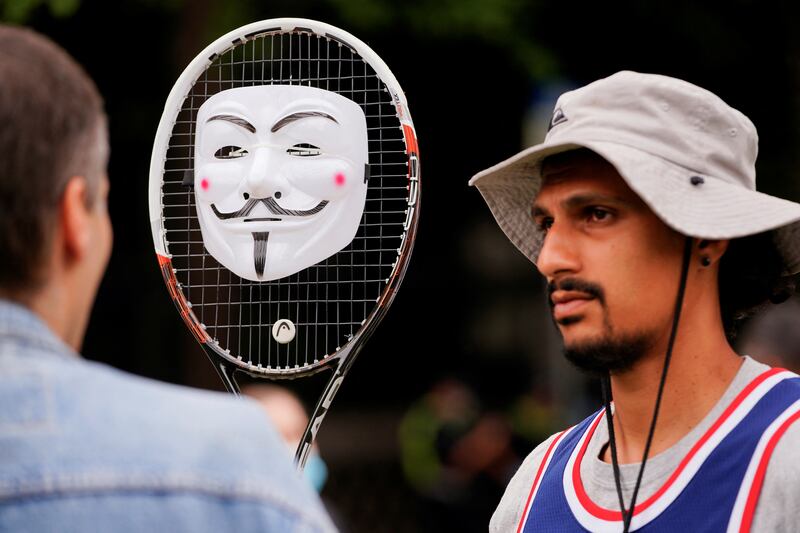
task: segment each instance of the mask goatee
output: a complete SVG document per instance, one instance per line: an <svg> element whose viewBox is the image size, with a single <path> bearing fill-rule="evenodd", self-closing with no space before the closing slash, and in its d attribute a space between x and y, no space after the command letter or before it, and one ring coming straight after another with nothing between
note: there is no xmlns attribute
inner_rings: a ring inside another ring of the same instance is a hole
<svg viewBox="0 0 800 533"><path fill-rule="evenodd" d="M254 265L256 274L258 278L263 277L265 267L267 251L267 245L269 236L269 232L253 232L254 244Z"/></svg>

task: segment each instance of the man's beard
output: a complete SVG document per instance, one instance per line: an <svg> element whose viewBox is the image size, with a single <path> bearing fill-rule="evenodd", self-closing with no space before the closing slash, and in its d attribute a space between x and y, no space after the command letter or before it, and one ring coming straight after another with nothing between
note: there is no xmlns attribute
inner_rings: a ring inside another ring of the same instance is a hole
<svg viewBox="0 0 800 533"><path fill-rule="evenodd" d="M652 345L652 336L645 333L616 335L613 327L609 320L605 294L600 285L573 277L556 282L549 282L548 287L548 301L553 308L552 293L557 290L579 291L597 300L603 310L604 318L603 323L604 333L597 338L565 346L564 352L566 359L579 369L587 373L600 376L610 373L619 374L630 370L645 354ZM556 322L557 325L566 326L581 321L584 317L567 317Z"/></svg>
<svg viewBox="0 0 800 533"><path fill-rule="evenodd" d="M610 334L598 339L586 341L567 346L563 349L566 359L579 369L589 374L600 376L607 374L621 374L631 369L645 354L651 346L650 335L639 334L616 336Z"/></svg>

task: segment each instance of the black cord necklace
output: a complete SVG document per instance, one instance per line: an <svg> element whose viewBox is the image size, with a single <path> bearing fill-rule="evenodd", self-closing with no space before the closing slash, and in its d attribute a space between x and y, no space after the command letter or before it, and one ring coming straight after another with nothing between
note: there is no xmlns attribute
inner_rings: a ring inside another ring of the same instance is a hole
<svg viewBox="0 0 800 533"><path fill-rule="evenodd" d="M607 375L602 378L603 397L606 417L609 434L609 439L615 483L620 505L623 521L623 533L628 533L635 510L635 505L653 438L668 370L676 337L683 303L692 251L693 238L687 237L685 241L680 281L673 317L673 321L655 404L654 411L647 438L642 460L632 495L629 507L626 509L621 487L621 482L610 403L611 395L610 377Z"/></svg>
<svg viewBox="0 0 800 533"><path fill-rule="evenodd" d="M621 488L621 479L616 448L616 442L613 424L608 422L612 420L611 403L610 405L611 392L610 375L607 374L601 378L601 384L603 400L605 408L605 414L607 422L609 435L609 442L611 450L612 461L612 465L617 493L620 507L623 517L623 523L625 520L626 512L624 503L624 499Z"/></svg>

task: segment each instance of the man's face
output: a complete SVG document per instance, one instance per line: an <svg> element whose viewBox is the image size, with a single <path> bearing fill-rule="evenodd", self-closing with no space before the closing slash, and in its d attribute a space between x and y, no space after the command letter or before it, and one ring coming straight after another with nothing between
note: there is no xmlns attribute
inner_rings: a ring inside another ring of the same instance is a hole
<svg viewBox="0 0 800 533"><path fill-rule="evenodd" d="M574 155L544 166L544 184L533 206L533 214L537 224L546 234L537 263L539 269L548 280L553 317L563 337L567 357L580 368L595 372L627 370L647 351L668 337L678 286L684 238L666 226L627 185L611 165L594 155L576 151Z"/></svg>
<svg viewBox="0 0 800 533"><path fill-rule="evenodd" d="M198 215L205 247L220 263L240 277L256 281L266 281L288 276L330 257L348 245L355 237L363 213L367 189L365 174L368 152L365 114L356 103L333 92L309 87L276 85L230 89L212 96L198 109L194 185Z"/></svg>

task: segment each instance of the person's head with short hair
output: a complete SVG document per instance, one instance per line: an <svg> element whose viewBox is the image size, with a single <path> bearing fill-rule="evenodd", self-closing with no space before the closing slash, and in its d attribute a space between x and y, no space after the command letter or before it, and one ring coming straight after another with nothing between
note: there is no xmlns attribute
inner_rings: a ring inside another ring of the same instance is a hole
<svg viewBox="0 0 800 533"><path fill-rule="evenodd" d="M475 176L470 182L478 187L506 235L532 261L547 280L553 316L563 336L567 357L581 368L598 373L628 371L645 353L663 353L676 316L676 298L684 287L681 326L694 340L717 336L720 345L730 343L739 320L768 301L784 301L794 289L794 276L800 269L800 247L795 239L800 226L800 205L754 191L758 133L750 120L712 93L681 80L657 75L621 72L560 96L545 141ZM686 281L680 284L685 260Z"/></svg>
<svg viewBox="0 0 800 533"><path fill-rule="evenodd" d="M107 123L102 100L95 85L80 65L61 48L46 37L25 28L0 25L0 140L0 249L4 252L0 265L0 296L25 305L41 315L54 331L76 349L80 346L94 297L110 254L111 230L106 207L108 184L106 172L108 156Z"/></svg>

